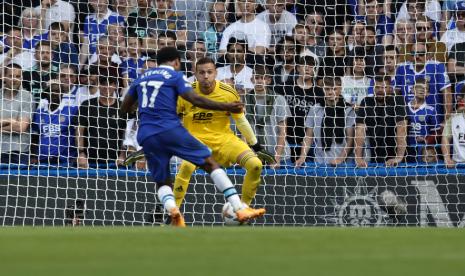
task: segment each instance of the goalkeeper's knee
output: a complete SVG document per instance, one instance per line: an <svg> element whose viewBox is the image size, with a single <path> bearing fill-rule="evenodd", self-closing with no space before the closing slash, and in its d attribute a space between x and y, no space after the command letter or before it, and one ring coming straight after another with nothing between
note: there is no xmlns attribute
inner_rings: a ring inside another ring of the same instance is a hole
<svg viewBox="0 0 465 276"><path fill-rule="evenodd" d="M248 172L260 175L262 171L263 167L263 163L262 162L255 154L251 153L250 152L251 156L250 157L246 159L244 157L243 160L242 165L247 171Z"/></svg>

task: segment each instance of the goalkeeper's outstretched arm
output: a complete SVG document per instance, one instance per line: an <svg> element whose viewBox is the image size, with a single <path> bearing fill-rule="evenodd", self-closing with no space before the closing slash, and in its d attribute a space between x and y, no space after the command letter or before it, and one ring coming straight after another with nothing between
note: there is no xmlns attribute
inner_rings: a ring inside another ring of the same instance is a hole
<svg viewBox="0 0 465 276"><path fill-rule="evenodd" d="M246 119L244 114L234 117L235 122L237 127L246 140L246 141L251 147L257 155L262 162L270 164L275 164L276 160L272 154L268 152L259 144L254 132L250 124Z"/></svg>

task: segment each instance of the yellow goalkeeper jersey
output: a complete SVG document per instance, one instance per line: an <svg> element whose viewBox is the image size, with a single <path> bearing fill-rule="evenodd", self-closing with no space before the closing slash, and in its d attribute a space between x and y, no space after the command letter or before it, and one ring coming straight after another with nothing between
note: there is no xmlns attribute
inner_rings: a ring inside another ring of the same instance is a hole
<svg viewBox="0 0 465 276"><path fill-rule="evenodd" d="M179 96L177 108L177 112L182 116L182 121L185 128L195 137L214 150L222 145L232 139L238 139L230 127L230 118L231 116L236 119L245 115L243 114L234 114L224 111L217 111L205 109L193 106L193 105ZM207 95L200 92L200 88L198 82L194 82L192 85L193 89L196 93L214 101L231 103L230 102L240 101L240 98L235 89L224 83L217 81L213 92Z"/></svg>

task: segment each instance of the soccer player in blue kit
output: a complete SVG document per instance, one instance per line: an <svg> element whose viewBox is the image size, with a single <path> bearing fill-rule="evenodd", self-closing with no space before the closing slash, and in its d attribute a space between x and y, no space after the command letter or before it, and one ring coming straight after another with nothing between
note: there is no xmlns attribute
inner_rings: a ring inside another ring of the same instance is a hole
<svg viewBox="0 0 465 276"><path fill-rule="evenodd" d="M184 219L179 209L176 205L173 193L170 169L170 160L172 156L177 156L194 164L208 172L216 186L224 195L226 199L233 207L239 221L243 222L261 216L265 213L265 208L253 209L243 204L236 190L225 172L211 156L211 150L195 138L183 127L176 111L178 95L190 102L195 106L206 109L228 111L234 113L243 113L243 104L239 102L231 103L223 103L212 101L195 93L187 79L179 70L181 66L180 55L175 47L165 47L157 52L157 62L159 67L147 70L141 77L133 82L129 89L121 107L123 112L129 113L134 111L137 101L140 121L137 139L139 143L143 148L147 161L149 169L157 186L158 197L165 209L171 215L171 225L179 227L185 227Z"/></svg>

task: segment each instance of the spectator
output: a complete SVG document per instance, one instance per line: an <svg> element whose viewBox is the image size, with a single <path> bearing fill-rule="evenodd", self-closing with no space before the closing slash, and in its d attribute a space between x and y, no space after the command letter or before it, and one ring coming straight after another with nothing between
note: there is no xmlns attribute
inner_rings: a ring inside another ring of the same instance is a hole
<svg viewBox="0 0 465 276"><path fill-rule="evenodd" d="M253 74L253 69L247 66L246 65L245 57L247 50L247 45L245 41L231 38L228 44L226 58L229 65L224 66L217 69L217 75L216 79L227 83L235 87L235 88L240 95L245 95L246 91L253 89L253 84L251 81Z"/></svg>
<svg viewBox="0 0 465 276"><path fill-rule="evenodd" d="M51 78L58 72L58 66L52 62L52 49L51 42L47 40L43 40L36 44L34 56L36 61L35 63L36 65L29 70L23 72L23 88L27 91L31 93L35 102L38 103L41 98L43 90L48 87L48 83Z"/></svg>
<svg viewBox="0 0 465 276"><path fill-rule="evenodd" d="M286 10L285 7L286 0L266 0L266 10L257 15L257 18L261 20L267 24L271 32L271 43L272 47L273 47L286 36L292 36L292 31L297 23L295 15Z"/></svg>
<svg viewBox="0 0 465 276"><path fill-rule="evenodd" d="M105 72L105 70L100 70L97 65L92 65L88 68L81 70L80 75L80 86L76 93L75 98L76 96L76 102L79 107L82 103L86 101L100 96L100 92L98 82L100 74L104 75L102 76L108 75L108 72Z"/></svg>
<svg viewBox="0 0 465 276"><path fill-rule="evenodd" d="M33 50L37 42L41 40L46 39L42 33L41 35L40 18L40 14L35 9L31 8L25 8L21 14L21 17L19 23L19 27L21 28L23 40L23 49Z"/></svg>
<svg viewBox="0 0 465 276"><path fill-rule="evenodd" d="M157 15L156 11L151 4L152 0L137 0L137 9L128 15L128 35L135 35L141 38L145 39L148 35L148 21L156 19Z"/></svg>
<svg viewBox="0 0 465 276"><path fill-rule="evenodd" d="M186 18L184 14L178 13L174 10L173 0L158 0L154 1L157 14L156 18L149 21L148 24L148 33L156 38L160 32L171 31L175 32L177 45L178 47L185 48L187 41L187 33Z"/></svg>
<svg viewBox="0 0 465 276"><path fill-rule="evenodd" d="M171 31L167 31L159 34L157 38L157 41L155 49L161 49L165 47L176 47L176 44L177 38L175 33Z"/></svg>
<svg viewBox="0 0 465 276"><path fill-rule="evenodd" d="M386 166L395 166L403 160L406 150L407 118L404 97L400 96L394 96L392 93L391 81L386 75L385 77L375 77L374 97L365 97L357 111L355 134L355 159L357 167L368 167L364 155L364 148L370 148L371 162L378 163L385 163ZM369 141L369 147L365 142L367 137Z"/></svg>
<svg viewBox="0 0 465 276"><path fill-rule="evenodd" d="M375 26L376 30L376 43L384 45L388 45L392 43L393 39L394 21L389 17L385 15L384 6L384 0L365 0L365 16L359 18L364 20L368 26Z"/></svg>
<svg viewBox="0 0 465 276"><path fill-rule="evenodd" d="M303 47L309 46L312 43L310 33L310 28L307 26L303 24L297 23L292 32L292 36L297 44L301 45Z"/></svg>
<svg viewBox="0 0 465 276"><path fill-rule="evenodd" d="M99 76L99 85L100 93L99 97L91 99L83 103L79 109L77 142L78 148L78 166L81 168L87 168L91 164L101 164L107 166L118 161L118 163L124 159L118 160L122 153L122 144L126 127L126 118L123 118L120 113L120 102L117 98L118 79L112 76Z"/></svg>
<svg viewBox="0 0 465 276"><path fill-rule="evenodd" d="M458 163L465 163L465 117L464 113L465 109L464 94L464 89L458 93L461 95L457 102L456 112L449 118L446 121L442 135L442 145L441 147L446 167L450 168L454 167ZM453 148L453 154L451 157L451 145Z"/></svg>
<svg viewBox="0 0 465 276"><path fill-rule="evenodd" d="M457 2L456 11L456 28L448 30L442 36L440 41L446 44L447 48L449 52L455 44L465 42L465 1L459 1L461 2Z"/></svg>
<svg viewBox="0 0 465 276"><path fill-rule="evenodd" d="M407 63L399 66L396 71L395 84L396 82L396 90L405 97L406 102L410 102L414 97L413 91L410 89L415 82L415 80L419 78L428 80L429 88L429 94L426 100L427 104L433 106L436 110L438 118L438 122L443 122L445 114L451 114L452 108L452 103L451 86L446 71L445 65L436 61L427 60L428 58L425 44L418 43L413 46L411 55L415 57L415 63Z"/></svg>
<svg viewBox="0 0 465 276"><path fill-rule="evenodd" d="M370 83L371 79L365 75L366 65L365 61L367 58L364 48L360 47L354 48L354 56L352 57L353 61L351 62L352 66L348 68L345 76L341 79L342 90L341 95L343 99L355 109L357 109L363 99L367 96Z"/></svg>
<svg viewBox="0 0 465 276"><path fill-rule="evenodd" d="M138 78L143 71L144 66L146 58L141 53L141 46L142 42L141 38L133 36L127 38L127 43L128 47L127 48L128 56L126 60L121 64L121 73L123 80L123 87L127 89L133 81Z"/></svg>
<svg viewBox="0 0 465 276"><path fill-rule="evenodd" d="M200 40L198 40L191 43L190 42L190 46L186 54L187 58L187 60L182 62L181 66L181 70L185 72L186 72L186 76L191 77L194 79L195 77L193 74L195 65L199 59L204 58L206 55L206 49L204 41Z"/></svg>
<svg viewBox="0 0 465 276"><path fill-rule="evenodd" d="M265 54L267 49L270 47L271 39L271 32L267 24L255 17L256 0L238 0L237 5L242 15L241 19L231 24L224 30L222 39L219 48L220 54L225 54L227 50L227 47L231 38L235 38L238 40L244 40L248 43L248 48L252 53L261 55Z"/></svg>
<svg viewBox="0 0 465 276"><path fill-rule="evenodd" d="M305 24L309 29L309 35L308 39L310 48L309 49L316 54L320 54L316 52L318 51L313 50L312 47L323 46L325 45L324 32L324 28L325 24L323 20L323 15L318 12L315 11L310 13L306 14L305 19Z"/></svg>
<svg viewBox="0 0 465 276"><path fill-rule="evenodd" d="M415 39L415 35L414 22L409 20L396 20L396 22L394 31L395 37L394 35L393 45L395 45L397 49L401 54L403 48L404 50L408 44L414 43Z"/></svg>
<svg viewBox="0 0 465 276"><path fill-rule="evenodd" d="M441 22L441 6L437 0L406 0L401 7L397 15L396 20L410 20L415 22L419 16L425 16L429 18L435 22Z"/></svg>
<svg viewBox="0 0 465 276"><path fill-rule="evenodd" d="M447 66L448 74L451 78L451 82L455 83L456 82L460 82L465 81L465 42L461 42L463 43L459 43L455 44L449 52Z"/></svg>
<svg viewBox="0 0 465 276"><path fill-rule="evenodd" d="M200 37L204 40L206 45L208 54L216 60L221 40L222 40L223 32L226 28L228 24L226 17L226 4L223 2L214 2L211 6L209 10L210 21L210 25L205 32L201 33Z"/></svg>
<svg viewBox="0 0 465 276"><path fill-rule="evenodd" d="M436 132L440 129L437 119L435 108L426 103L426 98L428 95L428 82L424 79L416 79L413 89L414 93L414 98L408 103L407 112L409 123L409 127L407 141L408 146L407 149L407 162L415 163L418 162L427 162L426 157L428 156L427 151L427 136L436 136Z"/></svg>
<svg viewBox="0 0 465 276"><path fill-rule="evenodd" d="M61 0L41 0L41 4L35 8L36 12L41 15L41 28L42 32L49 29L50 25L54 22L59 22L63 24L67 33L72 33L74 29L74 22L76 18L74 7L69 3L65 1Z"/></svg>
<svg viewBox="0 0 465 276"><path fill-rule="evenodd" d="M96 53L97 49L97 42L101 36L107 35L107 26L111 24L125 25L125 18L116 13L111 11L108 7L108 0L89 0L89 3L93 9L94 13L87 16L84 23L84 33L83 42L81 46L80 53L80 64L85 65L88 59L88 55L92 55Z"/></svg>
<svg viewBox="0 0 465 276"><path fill-rule="evenodd" d="M64 63L71 64L75 66L79 66L79 59L78 48L75 44L68 42L69 36L64 30L64 28L62 24L58 22L55 22L50 25L50 29L45 38L50 40L52 47L52 59L56 64Z"/></svg>
<svg viewBox="0 0 465 276"><path fill-rule="evenodd" d="M147 56L146 61L144 67L144 72L149 69L157 67L157 64L156 53L151 53Z"/></svg>
<svg viewBox="0 0 465 276"><path fill-rule="evenodd" d="M186 27L188 31L187 37L187 41L195 41L202 38L201 35L203 33L207 30L209 17L210 6L211 4L220 1L212 0L175 0L174 6L176 11L182 11L186 18Z"/></svg>
<svg viewBox="0 0 465 276"><path fill-rule="evenodd" d="M59 79L60 85L61 93L67 97L74 98L76 99L77 95L80 95L82 92L82 88L81 88L76 84L77 82L77 70L75 66L68 64L62 63L64 64L60 64L58 76L58 81ZM79 105L80 103L76 101L76 105Z"/></svg>
<svg viewBox="0 0 465 276"><path fill-rule="evenodd" d="M317 62L313 56L305 56L300 58L297 67L298 77L289 79L279 92L284 96L290 109L291 113L287 120L287 141L291 146L291 159L294 163L297 157L301 155L301 150L300 146L305 136L305 119L311 107L317 102L321 101L324 95L324 93L321 87L317 86L314 81Z"/></svg>
<svg viewBox="0 0 465 276"><path fill-rule="evenodd" d="M375 69L377 76L384 76L388 77L391 81L391 87L395 87L395 82L397 63L398 52L397 48L393 45L384 46L382 58L383 62L379 67ZM374 79L371 79L367 94L369 96L374 96Z"/></svg>
<svg viewBox="0 0 465 276"><path fill-rule="evenodd" d="M437 41L434 32L433 22L429 18L422 16L417 19L415 26L416 30L415 39L416 42L424 43L427 47L427 52L431 59L435 60L442 63L446 62L446 56L447 50L446 46L443 42ZM412 56L410 54L411 51L412 53L413 43L408 43L405 48L401 50L401 54L402 52L400 63L407 61L414 61Z"/></svg>
<svg viewBox="0 0 465 276"><path fill-rule="evenodd" d="M135 4L133 0L112 0L112 10L120 15L125 18L125 20L126 22Z"/></svg>
<svg viewBox="0 0 465 276"><path fill-rule="evenodd" d="M445 32L446 30L455 28L455 22L456 18L455 16L455 12L457 9L457 4L463 1L460 0L446 0L442 1L443 4L442 8L442 12L441 29L440 27L441 34Z"/></svg>
<svg viewBox="0 0 465 276"><path fill-rule="evenodd" d="M341 77L344 76L346 67L348 64L348 59L346 55L345 34L340 30L336 29L329 34L327 43L328 45L327 50L322 63L319 68L318 78L322 79L324 77L332 77L337 76Z"/></svg>
<svg viewBox="0 0 465 276"><path fill-rule="evenodd" d="M354 13L349 4L349 0L299 0L305 10L298 13L313 14L316 12L322 15L322 22L324 22L325 29L325 33L328 34L333 33L337 29L347 31L349 26L353 19Z"/></svg>
<svg viewBox="0 0 465 276"><path fill-rule="evenodd" d="M127 40L128 36L125 34L125 30L123 26L116 24L109 24L107 27L107 36L110 44L115 46L116 54L121 59L123 59L127 57ZM142 47L142 44L139 46Z"/></svg>
<svg viewBox="0 0 465 276"><path fill-rule="evenodd" d="M7 34L3 36L2 41L4 53L0 57L0 65L5 65L11 63L15 63L21 66L24 70L28 70L33 67L35 63L33 51L24 48L24 42L21 29L17 27L12 27Z"/></svg>
<svg viewBox="0 0 465 276"><path fill-rule="evenodd" d="M346 103L341 95L341 80L337 77L333 78L324 78L324 101L311 107L309 112L305 120L306 133L302 145L302 149L300 157L295 163L296 167L300 167L305 161L307 157L307 153L311 145L315 142L315 159L317 163L321 163L334 165L338 165L346 161L353 148L354 137L355 114L352 107Z"/></svg>
<svg viewBox="0 0 465 276"><path fill-rule="evenodd" d="M365 29L366 25L364 20L357 20L353 22L352 21L351 35L347 38L349 39L348 43L348 47L351 52L355 47L360 46L364 47L366 42L365 35Z"/></svg>
<svg viewBox="0 0 465 276"><path fill-rule="evenodd" d="M366 26L364 34L365 34L365 45L364 47L366 55L366 60L365 58L366 66L366 75L372 77L376 74L374 70L377 65L382 64L382 59L381 59L384 48L381 44L376 45L376 29L372 26ZM353 55L353 53L349 53L349 55Z"/></svg>
<svg viewBox="0 0 465 276"><path fill-rule="evenodd" d="M28 163L28 158L27 154L29 150L30 140L29 128L34 107L31 94L21 88L22 84L22 71L21 66L13 63L3 67L4 72L2 75L2 86L0 96L0 104L1 108L0 115L0 128L1 134L0 139L0 148L1 156L0 163L5 164Z"/></svg>
<svg viewBox="0 0 465 276"><path fill-rule="evenodd" d="M119 56L117 55L115 46L111 44L107 37L100 37L97 52L91 58L89 61L89 65L96 64L100 70L118 78L120 77L120 66L122 62Z"/></svg>
<svg viewBox="0 0 465 276"><path fill-rule="evenodd" d="M314 41L310 33L310 29L308 26L301 24L297 24L294 29L292 34L296 44L300 49L298 55L309 55L324 56L325 52L325 47L323 43L319 45L313 45Z"/></svg>
<svg viewBox="0 0 465 276"><path fill-rule="evenodd" d="M287 127L286 122L291 113L285 98L281 95L276 94L270 87L272 79L265 66L256 66L252 80L255 88L245 96L246 108L246 115L254 130L259 143L265 146L267 151L274 154L276 164L272 165L273 168L279 168L281 160L288 158L290 153L289 148L286 142L286 135Z"/></svg>
<svg viewBox="0 0 465 276"><path fill-rule="evenodd" d="M296 63L298 60L299 54L301 51L301 46L295 44L295 40L291 37L287 36L276 46L276 63L274 67L273 78L274 76L273 85L282 85L288 81L289 77L294 78L293 74L295 74Z"/></svg>
<svg viewBox="0 0 465 276"><path fill-rule="evenodd" d="M76 158L75 133L74 121L78 111L78 107L76 106L74 97L65 96L61 91L59 80L51 80L48 86L44 90L44 94L34 115L32 127L33 131L33 141L38 141L32 145L37 145L38 149L31 151L37 156L32 159L40 164L53 164L62 165L73 164Z"/></svg>

